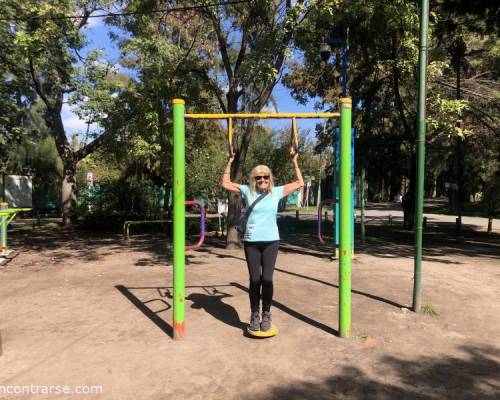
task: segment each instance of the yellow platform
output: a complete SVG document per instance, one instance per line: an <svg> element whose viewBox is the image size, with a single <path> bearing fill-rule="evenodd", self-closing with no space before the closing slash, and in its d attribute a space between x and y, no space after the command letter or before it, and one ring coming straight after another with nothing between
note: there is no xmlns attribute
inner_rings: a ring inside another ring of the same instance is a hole
<svg viewBox="0 0 500 400"><path fill-rule="evenodd" d="M248 334L254 337L264 338L271 337L272 337L278 334L279 332L278 328L273 324L269 330L267 331L255 331L251 330L248 324L247 329Z"/></svg>

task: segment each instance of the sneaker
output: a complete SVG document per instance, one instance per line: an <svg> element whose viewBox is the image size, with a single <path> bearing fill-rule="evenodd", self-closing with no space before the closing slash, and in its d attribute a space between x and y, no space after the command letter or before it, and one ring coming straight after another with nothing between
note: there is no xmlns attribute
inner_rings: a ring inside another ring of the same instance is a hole
<svg viewBox="0 0 500 400"><path fill-rule="evenodd" d="M271 329L271 320L272 322L271 312L269 311L264 311L262 317L262 321L260 325L260 330L263 331L267 331Z"/></svg>
<svg viewBox="0 0 500 400"><path fill-rule="evenodd" d="M258 311L251 313L249 329L253 331L258 331L260 330L260 326L259 319L260 321L260 316Z"/></svg>

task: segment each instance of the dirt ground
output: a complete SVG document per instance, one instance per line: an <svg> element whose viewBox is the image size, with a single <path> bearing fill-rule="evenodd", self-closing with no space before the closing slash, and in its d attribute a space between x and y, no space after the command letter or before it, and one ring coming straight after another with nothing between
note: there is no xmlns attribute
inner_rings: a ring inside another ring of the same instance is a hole
<svg viewBox="0 0 500 400"><path fill-rule="evenodd" d="M212 237L201 250L189 252L186 274L186 337L179 341L172 340L172 265L164 239L147 235L133 236L128 242L119 234L40 229L11 233L10 245L21 253L0 270L0 388L29 385L99 386L103 393L95 395L10 395L0 393L0 398L141 399L315 399L500 399L500 242L498 234L490 236L467 233L460 239L440 233L426 235L423 268L423 304L440 315L416 314L407 309L412 300L413 252L411 237L393 231L390 240L370 226L366 245L358 245L353 263L352 336L347 340L337 337L338 303L338 261L330 261L331 247L319 245L314 235L291 231L284 235L276 267L273 318L281 333L272 339L247 338L244 328L249 316L246 266L242 250L226 251L221 240Z"/></svg>

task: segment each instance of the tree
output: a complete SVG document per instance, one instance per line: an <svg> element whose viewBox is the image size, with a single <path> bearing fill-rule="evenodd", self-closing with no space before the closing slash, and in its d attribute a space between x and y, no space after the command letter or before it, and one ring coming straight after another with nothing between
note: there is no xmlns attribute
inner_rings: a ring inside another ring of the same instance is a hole
<svg viewBox="0 0 500 400"><path fill-rule="evenodd" d="M134 36L131 40L124 40L124 51L129 50L133 45L141 48L140 54L149 53L148 46L154 45L163 59L170 61L165 69L154 69L155 74L166 77L158 88L158 92L175 97L188 96L190 111L202 110L207 113L207 101L196 103L189 93L208 94L214 99L220 111L227 113L247 112L259 113L270 100L273 89L280 77L286 56L291 54L289 48L297 29L314 6L315 2L300 0L293 3L289 0L281 1L264 1L256 0L247 3L207 6L202 2L194 2L200 6L183 11L184 2L168 1L163 14L156 13L152 24L150 15L147 22L139 15L115 19L115 23L124 28ZM236 156L231 173L233 181L242 181L245 161L255 124L255 120L247 120L235 125L236 140L235 145ZM240 245L235 227L239 217L241 204L239 196L230 195L228 218L228 248ZM159 11L156 2L127 1L125 9L129 12ZM156 44L150 41L151 36L159 40ZM150 68L143 68L142 73L148 72ZM137 54L130 51L130 56ZM145 67L145 63L138 60Z"/></svg>
<svg viewBox="0 0 500 400"><path fill-rule="evenodd" d="M355 105L354 124L359 136L356 142L356 166L366 166L372 194L384 200L389 192L402 189L406 192L404 206L405 226L413 228L414 206L417 65L418 45L417 41L418 11L415 2L400 0L378 3L375 8L373 1L324 1L309 17L297 36L297 45L302 50L304 63L295 62L284 80L298 101L305 102L317 96L325 103L333 103L340 93L339 73L340 59L337 54L329 65L322 62L318 53L318 44L331 36L348 36L349 48L349 93ZM451 143L473 142L479 147L467 146L467 150L477 150L471 157L457 154L456 159L473 163L479 158L483 160L482 167L493 166L486 151L481 152L481 142L494 142L490 136L498 131L498 60L493 49L498 49L498 17L494 2L489 1L472 3L461 0L440 1L432 11L428 75L428 148L432 155L427 162L429 174L437 182L436 174L448 174L446 159L458 150ZM473 169L463 166L459 179L472 188L473 177L467 172ZM465 49L460 44L460 29L467 32ZM333 130L329 129L329 134L318 138L331 143ZM483 140L485 131L490 131L488 140ZM461 95L457 97L457 86L462 86ZM457 71L461 71L461 76L457 81ZM474 95L475 101L468 100Z"/></svg>
<svg viewBox="0 0 500 400"><path fill-rule="evenodd" d="M45 105L45 120L55 140L56 146L63 165L61 198L63 224L67 225L74 214L76 197L75 188L75 176L77 163L98 148L106 138L106 133L98 130L94 132L88 130L87 141L78 148L73 148L67 137L61 115L64 103L78 107L81 116L86 118L89 127L94 123L100 123L106 116L105 110L118 86L112 81L116 72L110 65L99 57L100 52L89 52L86 58L80 54L85 44L85 35L82 29L88 22L89 16L101 6L99 1L85 0L30 1L21 3L9 0L3 5L15 18L9 22L9 26L15 37L15 49L19 57L19 62L14 72L17 77L30 77L30 86ZM79 18L66 18L67 15L79 15Z"/></svg>
<svg viewBox="0 0 500 400"><path fill-rule="evenodd" d="M412 227L413 215L415 148L416 88L416 77L418 11L415 3L401 0L380 3L375 7L372 1L348 1L326 1L312 13L298 36L297 45L303 52L304 64L295 63L284 80L297 100L304 102L316 96L335 109L337 99L340 95L340 57L338 51L331 63L322 62L318 49L319 43L332 36L340 36L346 38L349 44L349 77L348 94L353 98L354 110L354 126L359 135L356 154L368 168L368 177L385 197L385 187L389 181L396 186L406 178L409 183L406 196L405 219L407 226ZM322 137L332 143L333 129L328 129L329 134ZM379 167L384 162L384 169Z"/></svg>
<svg viewBox="0 0 500 400"><path fill-rule="evenodd" d="M32 105L34 99L34 95L30 90L29 81L23 76L17 76L15 73L17 65L22 61L15 47L15 33L10 25L5 21L0 21L0 40L3 46L3 50L0 54L0 108L2 112L0 116L0 174L5 173L9 162L9 153L13 146L20 143L27 132L23 125L27 117L28 108ZM13 10L6 6L3 2L0 6L0 15L7 17L15 17Z"/></svg>
<svg viewBox="0 0 500 400"><path fill-rule="evenodd" d="M436 125L442 124L443 114L450 113L456 117L448 121L448 129L441 129L446 133L454 130L456 134L454 150L450 157L450 167L449 180L455 190L450 190L450 206L460 217L463 202L468 200L474 190L480 191L490 187L489 181L495 182L496 161L500 153L500 141L498 134L500 130L498 114L500 110L499 92L500 94L499 73L500 58L498 54L498 35L500 24L498 20L498 6L495 2L487 0L482 2L473 3L460 0L438 1L437 9L440 16L435 28L436 50L448 64L443 75L436 79L435 88L440 109L444 111L437 121L431 121ZM471 148L475 156L469 157ZM479 174L485 181L477 180Z"/></svg>

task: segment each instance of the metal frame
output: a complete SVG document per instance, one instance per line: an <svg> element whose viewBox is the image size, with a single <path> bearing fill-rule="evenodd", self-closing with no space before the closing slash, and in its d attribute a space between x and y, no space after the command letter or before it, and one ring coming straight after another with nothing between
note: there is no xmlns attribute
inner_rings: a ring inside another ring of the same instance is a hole
<svg viewBox="0 0 500 400"><path fill-rule="evenodd" d="M352 255L350 210L351 204L351 116L352 102L350 98L341 98L340 103L340 112L330 113L273 113L191 114L185 114L185 102L181 99L172 99L174 158L174 188L173 192L174 214L174 244L173 293L173 339L181 339L185 334L185 307L184 303L185 295L185 212L184 208L185 196L185 119L215 119L228 120L229 153L233 155L232 140L232 119L292 119L292 136L294 120L304 118L340 118L340 144L341 148L340 161L340 219L341 223L340 240L339 271L339 336L344 337L349 337L351 329L351 261Z"/></svg>

